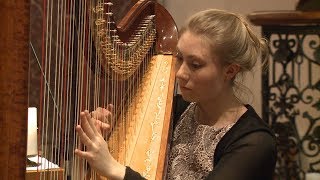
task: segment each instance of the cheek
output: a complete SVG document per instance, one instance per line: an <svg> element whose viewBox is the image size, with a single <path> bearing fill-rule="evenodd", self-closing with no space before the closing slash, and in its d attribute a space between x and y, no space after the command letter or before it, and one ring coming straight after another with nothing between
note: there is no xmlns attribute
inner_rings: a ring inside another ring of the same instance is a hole
<svg viewBox="0 0 320 180"><path fill-rule="evenodd" d="M194 81L197 83L202 84L204 86L208 86L212 85L216 83L218 79L218 74L214 71L210 69L203 69L203 70L198 72L194 77Z"/></svg>
<svg viewBox="0 0 320 180"><path fill-rule="evenodd" d="M219 89L221 89L223 81L222 83L220 76L218 76L218 74L214 72L212 72L208 73L198 74L200 75L193 79L194 86L200 91L198 93L208 94L213 93L217 91L219 91Z"/></svg>

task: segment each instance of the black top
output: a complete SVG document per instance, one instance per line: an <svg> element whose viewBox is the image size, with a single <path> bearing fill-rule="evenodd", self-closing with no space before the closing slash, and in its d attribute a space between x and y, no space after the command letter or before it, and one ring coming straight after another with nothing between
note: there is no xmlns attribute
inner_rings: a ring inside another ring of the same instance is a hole
<svg viewBox="0 0 320 180"><path fill-rule="evenodd" d="M211 171L206 179L223 180L271 180L273 175L276 161L276 141L273 133L265 122L261 119L250 105L246 105L247 110L233 126L224 136L218 144L214 154L214 166L213 171ZM125 180L137 180L144 179L140 174L134 171L129 167L126 168Z"/></svg>

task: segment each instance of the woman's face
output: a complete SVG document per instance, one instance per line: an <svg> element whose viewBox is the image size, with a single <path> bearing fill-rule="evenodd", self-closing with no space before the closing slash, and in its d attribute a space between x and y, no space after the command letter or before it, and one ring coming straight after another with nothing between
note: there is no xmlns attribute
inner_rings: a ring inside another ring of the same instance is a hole
<svg viewBox="0 0 320 180"><path fill-rule="evenodd" d="M177 47L176 64L176 78L180 88L181 94L186 101L195 102L204 102L210 100L218 100L225 90L227 84L225 80L225 68L221 64L215 55L211 53L209 45L199 36L193 34L187 31L180 37Z"/></svg>

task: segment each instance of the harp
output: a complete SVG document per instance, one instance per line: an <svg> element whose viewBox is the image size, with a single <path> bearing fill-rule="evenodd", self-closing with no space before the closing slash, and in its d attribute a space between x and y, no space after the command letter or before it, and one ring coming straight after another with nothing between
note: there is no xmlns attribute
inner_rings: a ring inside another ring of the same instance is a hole
<svg viewBox="0 0 320 180"><path fill-rule="evenodd" d="M1 31L0 39L2 43L0 56L1 78L0 90L1 98L0 133L0 139L3 144L0 149L0 173L3 179L96 179L102 178L91 170L85 161L79 159L72 154L75 147L82 147L73 129L78 122L80 111L86 109L93 110L98 107L106 107L109 103L114 105L114 116L109 122L112 128L111 134L107 136L112 155L120 162L131 167L149 179L162 179L164 174L167 145L169 137L172 101L174 85L173 61L172 54L177 41L177 29L169 13L155 1L144 0L127 2L123 1L115 1L115 5L110 0L73 0L13 1L6 0L1 2L2 22L6 25ZM36 169L27 171L27 155L28 107L37 106L37 161L33 165ZM119 15L123 10L117 9L116 2L122 9L129 10L125 15ZM34 22L40 22L40 26L34 26ZM126 6L122 3L128 4L133 6ZM36 16L31 15L36 12Z"/></svg>

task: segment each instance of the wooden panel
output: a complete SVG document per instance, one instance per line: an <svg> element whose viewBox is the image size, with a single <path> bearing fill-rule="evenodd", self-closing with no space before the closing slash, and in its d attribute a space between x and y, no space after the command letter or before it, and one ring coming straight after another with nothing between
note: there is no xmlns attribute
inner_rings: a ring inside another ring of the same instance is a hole
<svg viewBox="0 0 320 180"><path fill-rule="evenodd" d="M1 144L0 153L0 170L1 178L6 179L24 179L25 175L26 153L27 125L28 88L28 65L29 51L28 47L29 37L29 11L30 7L29 0L4 0L0 2L0 10L1 14L0 19L1 24L0 33L0 100L0 140Z"/></svg>
<svg viewBox="0 0 320 180"><path fill-rule="evenodd" d="M319 24L320 22L320 11L312 11L308 12L298 11L262 11L258 12L255 12L248 15L248 17L253 24L258 25L295 25L302 24L300 25L309 24Z"/></svg>

